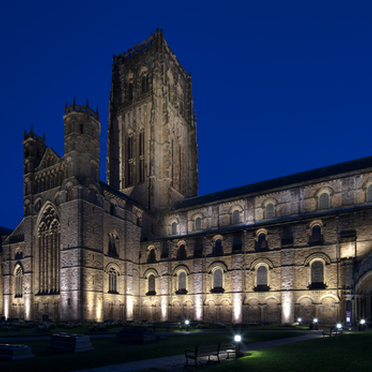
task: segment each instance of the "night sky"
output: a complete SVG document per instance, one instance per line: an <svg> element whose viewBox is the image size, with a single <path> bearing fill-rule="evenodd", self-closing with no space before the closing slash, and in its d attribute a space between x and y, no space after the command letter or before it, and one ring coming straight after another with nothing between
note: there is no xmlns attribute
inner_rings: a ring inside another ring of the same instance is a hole
<svg viewBox="0 0 372 372"><path fill-rule="evenodd" d="M0 226L15 228L23 217L23 132L32 125L36 134L46 135L47 145L63 156L63 116L65 103L71 104L75 96L78 104L85 104L88 97L92 108L98 106L102 125L101 140L101 180L105 181L108 108L112 58L146 39L159 28L164 30L164 37L187 72L192 72L194 103L197 113L199 156L199 194L205 194L371 155L372 77L372 1L263 1L67 1L27 1L2 2L0 13L1 55L1 139Z"/></svg>

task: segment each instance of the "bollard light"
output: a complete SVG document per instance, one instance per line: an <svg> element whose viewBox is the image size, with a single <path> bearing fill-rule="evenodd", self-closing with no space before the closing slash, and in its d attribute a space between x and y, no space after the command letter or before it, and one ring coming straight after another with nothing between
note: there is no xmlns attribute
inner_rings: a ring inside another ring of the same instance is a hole
<svg viewBox="0 0 372 372"><path fill-rule="evenodd" d="M318 329L317 326L318 320L319 319L315 318L313 320L314 325L314 329L317 330Z"/></svg>
<svg viewBox="0 0 372 372"><path fill-rule="evenodd" d="M363 320L360 320L360 324L364 325L365 323L365 319L361 319Z"/></svg>
<svg viewBox="0 0 372 372"><path fill-rule="evenodd" d="M188 331L188 327L190 322L189 320L185 320L186 327L186 331Z"/></svg>
<svg viewBox="0 0 372 372"><path fill-rule="evenodd" d="M302 321L302 318L298 318L297 320L300 325Z"/></svg>
<svg viewBox="0 0 372 372"><path fill-rule="evenodd" d="M242 340L241 335L236 335L234 336L235 346L235 357L236 359L240 357L240 348L241 338Z"/></svg>
<svg viewBox="0 0 372 372"><path fill-rule="evenodd" d="M341 323L337 323L336 327L338 328L336 329L341 329L342 328L342 324Z"/></svg>

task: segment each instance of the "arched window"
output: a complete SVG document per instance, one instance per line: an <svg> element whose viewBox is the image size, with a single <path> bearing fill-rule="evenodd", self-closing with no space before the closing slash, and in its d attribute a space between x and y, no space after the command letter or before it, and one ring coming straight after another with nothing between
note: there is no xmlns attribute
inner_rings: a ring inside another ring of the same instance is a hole
<svg viewBox="0 0 372 372"><path fill-rule="evenodd" d="M38 294L57 294L60 290L60 225L56 211L51 206L47 206L44 211L38 229L38 253L39 257L38 264L38 271L39 279L38 277L39 290Z"/></svg>
<svg viewBox="0 0 372 372"><path fill-rule="evenodd" d="M220 239L217 239L215 242L214 254L216 255L220 255L223 254L222 245L222 243Z"/></svg>
<svg viewBox="0 0 372 372"><path fill-rule="evenodd" d="M155 251L154 249L151 249L149 253L148 259L148 263L154 263L156 262L156 258Z"/></svg>
<svg viewBox="0 0 372 372"><path fill-rule="evenodd" d="M144 169L144 133L142 129L139 134L139 161L138 159L139 167L139 182L144 182L145 178Z"/></svg>
<svg viewBox="0 0 372 372"><path fill-rule="evenodd" d="M262 265L257 268L257 283L256 290L261 291L265 291L269 289L268 286L268 274L267 267L263 265Z"/></svg>
<svg viewBox="0 0 372 372"><path fill-rule="evenodd" d="M18 298L23 297L23 272L20 266L18 268L15 275L15 297Z"/></svg>
<svg viewBox="0 0 372 372"><path fill-rule="evenodd" d="M117 273L115 269L114 268L110 268L108 273L109 277L109 293L118 293L117 288Z"/></svg>
<svg viewBox="0 0 372 372"><path fill-rule="evenodd" d="M232 224L239 224L240 222L240 214L239 210L235 210L232 215Z"/></svg>
<svg viewBox="0 0 372 372"><path fill-rule="evenodd" d="M324 193L320 195L319 200L319 209L328 209L329 207L329 195L326 193Z"/></svg>
<svg viewBox="0 0 372 372"><path fill-rule="evenodd" d="M368 202L372 202L372 186L371 184L368 188L367 199Z"/></svg>
<svg viewBox="0 0 372 372"><path fill-rule="evenodd" d="M213 287L212 292L215 293L219 293L224 292L223 285L223 274L222 269L218 268L214 270L213 275Z"/></svg>
<svg viewBox="0 0 372 372"><path fill-rule="evenodd" d="M313 226L312 230L311 243L314 244L320 244L322 241L321 231L321 227L318 225L314 225L316 226Z"/></svg>
<svg viewBox="0 0 372 372"><path fill-rule="evenodd" d="M324 265L322 261L316 260L311 265L311 289L320 289L325 288L324 279Z"/></svg>
<svg viewBox="0 0 372 372"><path fill-rule="evenodd" d="M111 203L110 204L110 213L111 215L115 215L115 205Z"/></svg>
<svg viewBox="0 0 372 372"><path fill-rule="evenodd" d="M266 205L266 219L271 219L275 217L275 213L274 206L272 203L270 203Z"/></svg>
<svg viewBox="0 0 372 372"><path fill-rule="evenodd" d="M142 77L141 81L142 85L142 93L146 93L149 89L149 78L147 74L144 74Z"/></svg>
<svg viewBox="0 0 372 372"><path fill-rule="evenodd" d="M151 274L150 274L148 278L148 290L147 295L154 295L156 294L155 287L155 275Z"/></svg>
<svg viewBox="0 0 372 372"><path fill-rule="evenodd" d="M242 248L242 241L241 237L237 236L233 238L232 250L235 251L240 251Z"/></svg>
<svg viewBox="0 0 372 372"><path fill-rule="evenodd" d="M257 246L257 250L266 249L268 248L266 237L265 233L260 233L258 237Z"/></svg>
<svg viewBox="0 0 372 372"><path fill-rule="evenodd" d="M178 259L185 259L187 257L186 252L185 245L182 244L179 248L178 253Z"/></svg>
<svg viewBox="0 0 372 372"><path fill-rule="evenodd" d="M187 293L186 286L186 273L183 271L181 271L178 276L178 289L177 293L180 294L185 294Z"/></svg>
<svg viewBox="0 0 372 372"><path fill-rule="evenodd" d="M177 233L177 224L178 223L174 222L172 224L172 235L176 235Z"/></svg>
<svg viewBox="0 0 372 372"><path fill-rule="evenodd" d="M115 235L111 233L109 235L109 239L108 254L112 256L118 256L117 250L117 246L116 241L117 239Z"/></svg>
<svg viewBox="0 0 372 372"><path fill-rule="evenodd" d="M199 217L197 217L195 221L195 230L197 231L202 229L201 222L201 218Z"/></svg>

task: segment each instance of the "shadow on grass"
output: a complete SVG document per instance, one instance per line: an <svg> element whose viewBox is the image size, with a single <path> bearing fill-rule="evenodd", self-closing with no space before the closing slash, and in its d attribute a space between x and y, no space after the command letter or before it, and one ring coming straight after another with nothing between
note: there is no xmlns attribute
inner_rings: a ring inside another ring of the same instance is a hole
<svg viewBox="0 0 372 372"><path fill-rule="evenodd" d="M9 362L0 362L0 368L1 372L11 372L23 370L30 372L44 372L53 370L53 372L63 372L89 368L99 367L113 364L172 355L184 354L184 351L188 348L193 348L198 344L202 343L221 342L231 342L233 338L233 332L218 333L204 334L199 333L181 334L169 334L165 340L159 340L157 343L145 345L126 345L114 343L113 338L104 338L92 339L92 344L95 350L87 352L74 354L62 354L47 352L48 340L31 341L23 342L32 348L35 358L31 359ZM245 343L265 341L298 336L300 333L275 331L275 332L250 332L243 334L243 342Z"/></svg>
<svg viewBox="0 0 372 372"><path fill-rule="evenodd" d="M246 357L227 363L212 366L203 370L207 372L239 371L260 372L268 371L283 372L311 372L315 371L330 372L345 372L349 371L356 372L370 372L372 369L372 354L371 350L372 342L372 332L359 332L361 333L347 334L330 338L331 337L306 341L259 350L251 352L251 356Z"/></svg>

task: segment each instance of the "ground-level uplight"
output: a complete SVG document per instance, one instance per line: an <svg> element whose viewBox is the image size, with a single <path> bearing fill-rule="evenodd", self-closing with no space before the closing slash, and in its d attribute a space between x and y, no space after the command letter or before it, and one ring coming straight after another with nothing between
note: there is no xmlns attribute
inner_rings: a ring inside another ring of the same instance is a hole
<svg viewBox="0 0 372 372"><path fill-rule="evenodd" d="M235 357L238 358L239 358L240 354L240 350L241 338L242 340L241 335L236 335L234 336L235 346Z"/></svg>
<svg viewBox="0 0 372 372"><path fill-rule="evenodd" d="M190 322L189 320L185 320L186 327L186 331L188 331L188 329Z"/></svg>
<svg viewBox="0 0 372 372"><path fill-rule="evenodd" d="M359 323L359 331L364 331L366 322L365 319L361 319Z"/></svg>
<svg viewBox="0 0 372 372"><path fill-rule="evenodd" d="M317 329L318 320L319 319L315 318L313 320L314 325L314 329L317 330L318 328Z"/></svg>

